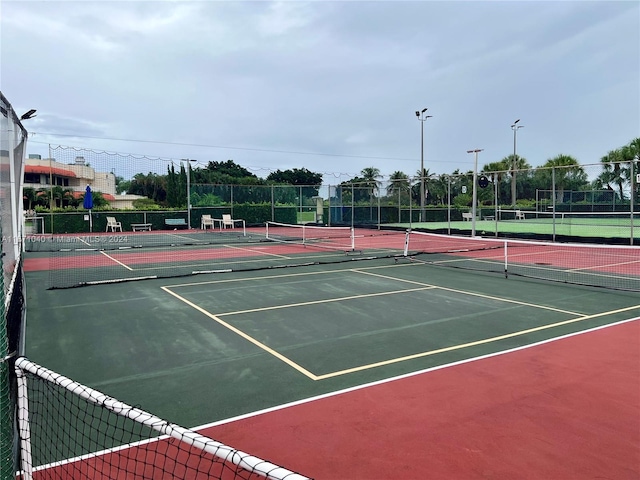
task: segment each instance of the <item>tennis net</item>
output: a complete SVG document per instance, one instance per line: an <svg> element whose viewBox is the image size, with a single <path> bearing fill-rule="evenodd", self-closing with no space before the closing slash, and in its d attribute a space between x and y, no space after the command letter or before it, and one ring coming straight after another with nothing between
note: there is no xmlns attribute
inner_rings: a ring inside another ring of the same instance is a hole
<svg viewBox="0 0 640 480"><path fill-rule="evenodd" d="M286 224L274 222L266 222L266 238L271 241L297 244L324 249L344 251L355 251L354 234L354 229L350 227L338 227L307 225L306 224L298 225Z"/></svg>
<svg viewBox="0 0 640 480"><path fill-rule="evenodd" d="M584 244L572 244L474 237L464 237L443 235L411 231L406 231L404 255L408 259L438 266L498 273L508 276L514 275L558 282L640 292L640 247L630 246Z"/></svg>
<svg viewBox="0 0 640 480"><path fill-rule="evenodd" d="M247 228L246 234L221 231L150 232L83 235L65 235L30 237L32 245L24 266L26 271L47 270L49 279L48 288L52 289L150 279L298 266L313 264L326 264L402 255L404 230L353 229L349 227L324 227L270 223L265 226Z"/></svg>
<svg viewBox="0 0 640 480"><path fill-rule="evenodd" d="M21 357L16 362L15 367L18 379L18 419L22 458L18 477L24 480L41 479L120 479L129 478L152 479L241 479L304 480L306 477L211 439L192 430L178 426L142 410L128 405L89 387L85 386Z"/></svg>

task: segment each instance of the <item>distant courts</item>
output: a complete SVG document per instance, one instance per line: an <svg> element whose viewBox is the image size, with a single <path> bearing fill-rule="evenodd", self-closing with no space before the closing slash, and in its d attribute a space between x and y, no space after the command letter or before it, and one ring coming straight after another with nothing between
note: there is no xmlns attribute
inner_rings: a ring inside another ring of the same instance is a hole
<svg viewBox="0 0 640 480"><path fill-rule="evenodd" d="M589 212L566 212L481 209L478 214L475 223L476 235L568 242L613 243L631 245L640 245L640 212L599 211ZM453 220L406 223L389 223L386 227L409 228L437 233L468 235L472 232L473 224L470 213L465 213L462 219Z"/></svg>
<svg viewBox="0 0 640 480"><path fill-rule="evenodd" d="M637 247L605 245L547 243L543 242L441 235L401 229L334 227L283 224L268 222L265 227L255 227L244 230L196 230L153 232L99 233L91 235L40 235L27 237L26 249L34 254L25 262L25 270L43 270L49 272L49 288L64 288L124 281L310 265L318 265L388 258L398 261L414 261L428 263L435 266L493 272L507 276L516 275L568 283L635 291L640 291L640 264Z"/></svg>

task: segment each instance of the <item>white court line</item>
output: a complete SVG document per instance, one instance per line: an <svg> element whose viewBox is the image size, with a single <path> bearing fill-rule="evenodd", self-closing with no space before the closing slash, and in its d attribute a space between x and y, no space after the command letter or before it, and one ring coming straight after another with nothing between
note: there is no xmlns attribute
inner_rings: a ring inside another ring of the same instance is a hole
<svg viewBox="0 0 640 480"><path fill-rule="evenodd" d="M232 245L223 245L224 247L238 250L242 251L246 251L256 253L258 253L269 256L274 256L280 258L289 259L293 258L288 256L267 252L262 251L260 248L256 248L240 247ZM271 247L264 246L261 248L269 248Z"/></svg>
<svg viewBox="0 0 640 480"><path fill-rule="evenodd" d="M576 336L589 333L607 328L613 327L634 321L640 321L640 316L608 324L544 340L530 344L479 356L457 361L404 374L339 390L284 404L229 418L194 427L195 430L201 430L242 420L308 403L314 402L352 392L385 384L420 375L469 363L473 363L478 361L540 346L545 344L559 341Z"/></svg>
<svg viewBox="0 0 640 480"><path fill-rule="evenodd" d="M102 254L114 262L129 270L129 271L133 271L134 269L121 262L109 255L103 251L100 251L101 255Z"/></svg>
<svg viewBox="0 0 640 480"><path fill-rule="evenodd" d="M309 378L314 379L315 375L300 365L261 342L239 329L219 318L219 316L212 314L205 309L177 294L166 287L161 287L161 289L175 297L213 320L219 324L230 330L259 348L277 358Z"/></svg>
<svg viewBox="0 0 640 480"><path fill-rule="evenodd" d="M474 296L501 302L512 303L519 305L541 309L549 310L561 313L580 316L585 315L582 313L564 310L539 304L535 304L511 299L478 293L461 290L409 280L383 275L371 272L364 271L357 269L353 269L354 272L392 280L425 286L430 286L439 289L466 295Z"/></svg>
<svg viewBox="0 0 640 480"><path fill-rule="evenodd" d="M104 250L98 250L99 252L100 253L108 258L112 261L129 270L129 271L133 271L134 269L117 260L103 251ZM82 242L89 246L93 246L91 244L87 242L81 237L75 237L77 238Z"/></svg>
<svg viewBox="0 0 640 480"><path fill-rule="evenodd" d="M282 309L296 307L330 303L358 299L380 296L391 295L421 291L437 288L433 286L421 286L423 287L415 288L383 292L367 294L362 294L335 298L303 302L290 304L286 304L269 307L265 307L215 314L219 317L258 312Z"/></svg>
<svg viewBox="0 0 640 480"><path fill-rule="evenodd" d="M256 312L305 305L326 303L332 301L339 301L344 299L334 299L247 310L215 315L172 291L170 286L160 288L179 299L268 353L274 356L309 378L316 381L415 359L442 353L490 343L578 322L603 316L639 309L640 305L636 305L615 310L588 315L541 305L536 305L482 294L478 294L406 280L360 271L356 269L349 269L344 271L371 275L382 278L420 285L427 288L420 288L415 290L431 289L431 288L451 291L465 295L471 295L509 303L513 303L531 307L549 310L574 316L570 319L552 323L465 343L391 359L333 372L317 375L239 329L223 321L220 317L233 315L241 313ZM379 294L353 296L348 298L356 298L380 295ZM393 292L386 292L382 294L402 293L408 290Z"/></svg>
<svg viewBox="0 0 640 480"><path fill-rule="evenodd" d="M576 272L589 269L603 268L610 267L616 267L625 265L636 264L640 264L640 260L634 260L632 261L620 262L608 264L601 264L593 266L590 266L572 269L566 270L572 272ZM604 275L609 276L609 272L603 272Z"/></svg>

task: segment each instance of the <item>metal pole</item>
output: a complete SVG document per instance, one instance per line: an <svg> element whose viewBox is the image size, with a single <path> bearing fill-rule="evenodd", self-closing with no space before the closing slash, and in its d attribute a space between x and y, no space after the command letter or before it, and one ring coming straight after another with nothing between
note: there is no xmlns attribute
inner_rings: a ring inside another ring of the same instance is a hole
<svg viewBox="0 0 640 480"><path fill-rule="evenodd" d="M634 166L635 162L633 159L630 164L630 169L631 173L630 177L630 184L631 188L630 195L630 245L633 245L634 241L634 200L636 185L634 182L636 180L636 176L634 170Z"/></svg>
<svg viewBox="0 0 640 480"><path fill-rule="evenodd" d="M401 191L402 187L400 183L398 181L398 223L401 223Z"/></svg>
<svg viewBox="0 0 640 480"><path fill-rule="evenodd" d="M498 237L498 185L498 181L499 175L496 171L496 173L494 173L494 212L495 232L495 236Z"/></svg>
<svg viewBox="0 0 640 480"><path fill-rule="evenodd" d="M447 183L447 216L448 230L448 234L452 233L451 232L451 178L448 174L447 178L448 182Z"/></svg>
<svg viewBox="0 0 640 480"><path fill-rule="evenodd" d="M188 227L190 230L191 226L191 213L190 190L190 184L191 168L190 166L191 160L187 159L187 183L186 181L187 187L187 214L188 218L187 221Z"/></svg>
<svg viewBox="0 0 640 480"><path fill-rule="evenodd" d="M271 185L271 213L272 221L276 222L275 221L275 209L274 190L274 185Z"/></svg>
<svg viewBox="0 0 640 480"><path fill-rule="evenodd" d="M424 164L424 122L421 118L421 158L420 181L420 205L421 207L420 212L420 222L424 221L425 194Z"/></svg>
<svg viewBox="0 0 640 480"><path fill-rule="evenodd" d="M511 187L512 199L512 205L515 209L516 203L516 194L517 196L516 187L516 160L517 156L516 151L516 147L517 127L513 126L514 138L514 149L512 161L512 183Z"/></svg>
<svg viewBox="0 0 640 480"><path fill-rule="evenodd" d="M552 241L556 242L555 241L556 235L556 205L555 182L555 167L552 167Z"/></svg>
<svg viewBox="0 0 640 480"><path fill-rule="evenodd" d="M477 205L477 162L478 154L476 150L475 155L474 168L473 177L473 181L472 204L472 236L475 237L476 233L476 217L477 211L476 213Z"/></svg>
<svg viewBox="0 0 640 480"><path fill-rule="evenodd" d="M351 225L350 223L351 228L354 228L354 210L355 206L354 199L354 183L352 183L351 186Z"/></svg>
<svg viewBox="0 0 640 480"><path fill-rule="evenodd" d="M512 162L512 182L511 187L512 205L515 209L516 203L516 169L517 165L516 142L517 130L523 126L521 125L517 125L520 120L521 119L517 119L511 126L514 133L514 146Z"/></svg>
<svg viewBox="0 0 640 480"><path fill-rule="evenodd" d="M425 214L424 210L425 206L425 194L424 161L424 122L429 118L433 117L429 115L425 115L425 113L429 108L425 108L420 111L415 112L418 119L421 123L421 156L420 179L420 216L419 221L421 222L425 221Z"/></svg>
<svg viewBox="0 0 640 480"><path fill-rule="evenodd" d="M478 153L482 151L483 149L468 150L467 153L474 153L475 157L473 174L472 205L472 237L475 237L476 233L476 226L477 192L477 171Z"/></svg>

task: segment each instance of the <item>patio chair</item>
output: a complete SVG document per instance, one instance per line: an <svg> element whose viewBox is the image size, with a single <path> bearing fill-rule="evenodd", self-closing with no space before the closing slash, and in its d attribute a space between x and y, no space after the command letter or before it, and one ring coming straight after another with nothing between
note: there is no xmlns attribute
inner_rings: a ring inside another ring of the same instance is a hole
<svg viewBox="0 0 640 480"><path fill-rule="evenodd" d="M201 218L201 229L205 229L206 231L207 226L210 226L212 230L214 227L214 219L208 214L203 214Z"/></svg>
<svg viewBox="0 0 640 480"><path fill-rule="evenodd" d="M122 231L122 227L121 222L118 222L115 217L106 217L107 221L106 230L108 232L110 228L112 232L115 232L117 228L121 233Z"/></svg>

